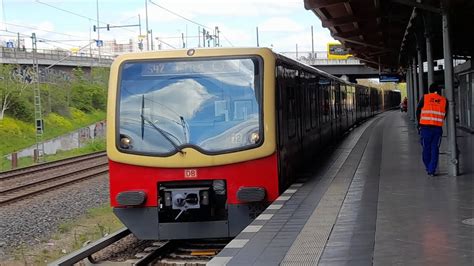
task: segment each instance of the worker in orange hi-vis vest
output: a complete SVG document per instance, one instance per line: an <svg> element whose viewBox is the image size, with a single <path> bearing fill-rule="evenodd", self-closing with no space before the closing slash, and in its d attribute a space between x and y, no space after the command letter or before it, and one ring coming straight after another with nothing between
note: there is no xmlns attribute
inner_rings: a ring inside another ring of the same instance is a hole
<svg viewBox="0 0 474 266"><path fill-rule="evenodd" d="M439 147L441 143L442 135L443 131L442 130L443 122L447 112L447 101L445 97L441 96L441 90L438 84L434 83L429 86L429 93L423 96L418 104L416 113L417 117L419 133L421 137L421 142L423 149L422 158L428 175L435 176L438 163L439 151Z"/></svg>

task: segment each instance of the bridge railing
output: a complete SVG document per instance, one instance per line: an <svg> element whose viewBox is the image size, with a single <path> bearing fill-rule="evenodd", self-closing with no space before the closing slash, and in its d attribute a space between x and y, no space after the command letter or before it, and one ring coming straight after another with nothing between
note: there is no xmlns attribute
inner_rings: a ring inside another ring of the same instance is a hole
<svg viewBox="0 0 474 266"><path fill-rule="evenodd" d="M98 55L83 53L74 53L69 51L61 50L50 50L38 49L35 57L39 60L50 60L55 61L64 60L68 62L83 63L98 62L99 60ZM16 60L26 60L33 59L33 51L30 49L22 49L1 47L0 52L0 58ZM100 60L102 64L109 64L113 61L114 57L109 55L101 55Z"/></svg>
<svg viewBox="0 0 474 266"><path fill-rule="evenodd" d="M314 53L310 51L303 51L299 52L282 52L280 53L288 57L307 64L312 65L359 65L363 64L359 60L355 58L344 59L328 59L326 51L315 51Z"/></svg>

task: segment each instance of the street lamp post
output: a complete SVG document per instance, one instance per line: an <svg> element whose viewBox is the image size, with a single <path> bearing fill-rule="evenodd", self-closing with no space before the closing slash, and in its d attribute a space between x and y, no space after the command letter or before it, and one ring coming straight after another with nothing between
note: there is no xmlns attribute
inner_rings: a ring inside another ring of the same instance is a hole
<svg viewBox="0 0 474 266"><path fill-rule="evenodd" d="M98 47L99 62L99 66L101 62L101 54L100 37L100 30L99 13L99 0L96 0L97 18L97 40L96 44Z"/></svg>
<svg viewBox="0 0 474 266"><path fill-rule="evenodd" d="M146 29L147 35L146 33L147 43L147 50L150 50L150 45L149 38L148 33L149 35L148 22L148 14L147 1L149 0L145 0L145 4L146 20Z"/></svg>

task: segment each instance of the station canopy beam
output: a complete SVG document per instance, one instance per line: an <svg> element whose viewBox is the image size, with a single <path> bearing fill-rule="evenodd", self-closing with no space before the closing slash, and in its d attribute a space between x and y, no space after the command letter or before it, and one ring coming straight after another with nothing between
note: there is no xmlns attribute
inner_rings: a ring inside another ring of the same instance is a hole
<svg viewBox="0 0 474 266"><path fill-rule="evenodd" d="M383 70L400 70L402 75L411 63L412 57L417 55L417 38L420 39L420 32L425 28L424 24L428 16L431 26L430 39L432 60L443 59L443 49L441 17L443 9L454 15L451 26L452 30L453 56L458 57L471 57L474 53L474 44L467 38L470 25L474 25L474 1L470 0L389 0L385 1L377 0L304 0L305 8L312 11L321 21L322 25L330 30L332 37L339 41L352 53L371 67Z"/></svg>

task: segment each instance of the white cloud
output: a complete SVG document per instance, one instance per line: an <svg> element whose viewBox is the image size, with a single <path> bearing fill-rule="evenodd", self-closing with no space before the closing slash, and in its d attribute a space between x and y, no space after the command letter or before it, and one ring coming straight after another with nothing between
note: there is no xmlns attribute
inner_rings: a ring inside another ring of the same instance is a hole
<svg viewBox="0 0 474 266"><path fill-rule="evenodd" d="M332 40L327 29L321 28L315 15L304 10L303 0L241 0L237 1L219 0L153 0L154 2L179 14L193 21L203 24L212 29L217 25L222 33L221 38L221 44L226 47L235 46L256 46L256 35L255 26L259 27L260 46L272 46L277 51L295 51L296 42L300 51L311 51L311 41L310 24L317 25L314 32L315 50L325 50L327 42ZM97 32L89 32L91 25L95 24L95 20L89 20L71 15L71 20L57 19L69 17L64 12L37 4L46 14L55 14L38 23L26 16L18 19L15 23L42 29L43 31L21 28L9 28L9 30L18 31L26 35L36 32L39 38L55 40L85 40L74 42L65 41L61 44L53 42L49 48L54 49L56 45L69 50L72 46L79 47L86 45L88 39L97 39ZM153 36L179 49L182 45L181 34L187 31L188 39L188 47L196 47L198 43L198 25L170 13L148 2L149 28L153 30ZM114 25L138 24L138 14L141 14L142 34L145 34L145 0L122 0L124 5L132 7L125 12L114 10L111 6L121 4L115 0L99 0L101 7L100 18L102 22ZM95 18L95 0L85 5L82 1L74 0L41 0L49 4L57 2L61 8L83 14L88 17ZM138 26L128 28L116 28L110 31L100 30L101 40L116 40L122 43L132 39L135 46L139 33ZM31 47L31 39L25 37L26 44ZM163 44L163 49L171 48ZM24 1L33 4L34 0ZM11 19L6 21L10 23L14 23ZM56 31L64 34L52 33Z"/></svg>
<svg viewBox="0 0 474 266"><path fill-rule="evenodd" d="M303 27L303 26L295 21L290 19L286 17L275 17L268 19L259 25L259 31L276 32L297 32L302 31Z"/></svg>

